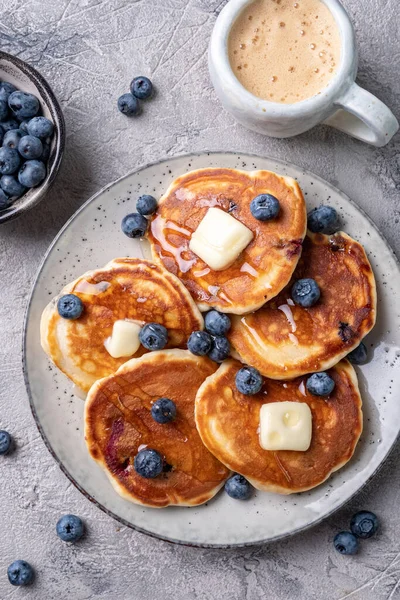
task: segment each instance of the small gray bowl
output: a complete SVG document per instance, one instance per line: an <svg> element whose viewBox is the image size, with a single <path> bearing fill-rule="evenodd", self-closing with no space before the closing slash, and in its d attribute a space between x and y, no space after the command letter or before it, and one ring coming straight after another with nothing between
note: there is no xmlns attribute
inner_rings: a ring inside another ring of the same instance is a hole
<svg viewBox="0 0 400 600"><path fill-rule="evenodd" d="M0 80L10 82L21 90L36 95L40 101L42 114L53 122L55 129L51 144L50 154L47 164L47 175L45 179L39 186L30 189L7 209L0 211L0 224L16 218L39 203L43 198L56 178L62 159L65 143L65 123L61 108L50 86L38 71L22 60L10 54L0 51Z"/></svg>

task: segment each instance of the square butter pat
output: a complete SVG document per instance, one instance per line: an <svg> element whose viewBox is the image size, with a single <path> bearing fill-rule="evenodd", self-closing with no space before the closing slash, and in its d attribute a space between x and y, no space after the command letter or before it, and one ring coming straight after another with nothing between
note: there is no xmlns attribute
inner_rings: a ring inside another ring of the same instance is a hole
<svg viewBox="0 0 400 600"><path fill-rule="evenodd" d="M312 414L308 405L304 403L285 401L265 404L260 408L260 444L263 449L272 451L279 450L287 450L306 451L310 447L312 432Z"/></svg>
<svg viewBox="0 0 400 600"><path fill-rule="evenodd" d="M107 338L104 344L106 349L113 358L128 357L136 353L140 345L139 334L141 326L134 322L127 320L119 320L114 323L111 337Z"/></svg>
<svg viewBox="0 0 400 600"><path fill-rule="evenodd" d="M199 257L212 269L216 271L222 270L230 266L253 239L253 235L252 231L239 221L226 212L218 208L210 208L192 235L189 245L190 250Z"/></svg>

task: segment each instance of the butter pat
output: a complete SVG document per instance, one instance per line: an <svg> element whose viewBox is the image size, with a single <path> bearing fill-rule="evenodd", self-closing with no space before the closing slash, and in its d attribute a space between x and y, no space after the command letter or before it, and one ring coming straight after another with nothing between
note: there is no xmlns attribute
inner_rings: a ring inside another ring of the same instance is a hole
<svg viewBox="0 0 400 600"><path fill-rule="evenodd" d="M111 337L107 338L104 344L106 349L113 358L128 357L136 353L140 345L139 334L141 326L134 322L127 320L119 320L114 323Z"/></svg>
<svg viewBox="0 0 400 600"><path fill-rule="evenodd" d="M209 209L195 231L192 235L189 245L190 250L200 258L212 269L216 271L222 270L230 266L253 239L253 235L252 231L239 221L226 212L218 208L209 208Z"/></svg>
<svg viewBox="0 0 400 600"><path fill-rule="evenodd" d="M308 404L301 402L284 401L265 404L260 408L260 444L263 449L272 451L281 450L307 451L310 445L312 434L312 414Z"/></svg>

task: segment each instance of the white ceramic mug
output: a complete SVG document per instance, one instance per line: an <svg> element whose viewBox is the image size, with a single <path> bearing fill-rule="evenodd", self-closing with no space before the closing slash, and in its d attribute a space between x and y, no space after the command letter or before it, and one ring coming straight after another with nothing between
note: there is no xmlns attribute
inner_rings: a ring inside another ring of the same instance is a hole
<svg viewBox="0 0 400 600"><path fill-rule="evenodd" d="M258 98L245 89L233 73L228 56L228 38L232 25L243 9L254 0L230 0L220 13L213 30L209 48L209 68L212 82L217 94L225 108L243 125L250 129L273 137L286 138L305 132L320 123L325 123L345 132L358 139L378 147L386 145L400 127L396 118L387 106L373 95L356 84L355 79L357 73L358 59L354 30L348 14L338 0L322 0L330 10L336 21L341 35L341 61L336 75L319 94L294 104L283 104L272 102Z"/></svg>

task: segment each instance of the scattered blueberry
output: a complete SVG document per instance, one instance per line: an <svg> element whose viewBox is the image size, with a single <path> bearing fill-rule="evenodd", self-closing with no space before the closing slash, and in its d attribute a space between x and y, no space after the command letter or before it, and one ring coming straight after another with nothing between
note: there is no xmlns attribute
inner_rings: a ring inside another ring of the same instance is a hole
<svg viewBox="0 0 400 600"><path fill-rule="evenodd" d="M23 119L34 117L38 113L40 106L38 99L32 94L17 90L11 93L8 99L8 104L11 109L16 117Z"/></svg>
<svg viewBox="0 0 400 600"><path fill-rule="evenodd" d="M157 201L153 196L149 195L141 195L137 201L136 208L138 213L144 216L148 216L153 214L157 209L158 205Z"/></svg>
<svg viewBox="0 0 400 600"><path fill-rule="evenodd" d="M300 279L294 283L292 287L291 294L293 301L299 306L308 308L312 306L319 300L320 296L320 290L318 285L314 279L308 278Z"/></svg>
<svg viewBox="0 0 400 600"><path fill-rule="evenodd" d="M225 486L225 490L228 495L232 498L239 500L246 500L250 498L252 491L252 487L248 481L241 475L235 474L226 481Z"/></svg>
<svg viewBox="0 0 400 600"><path fill-rule="evenodd" d="M238 371L236 375L236 386L239 391L243 394L248 395L252 395L256 394L261 390L263 383L263 378L258 370L250 366L245 366Z"/></svg>
<svg viewBox="0 0 400 600"><path fill-rule="evenodd" d="M161 474L163 470L164 462L161 455L155 450L146 448L141 450L137 454L134 459L134 467L136 472L141 476L145 478L154 478Z"/></svg>
<svg viewBox="0 0 400 600"><path fill-rule="evenodd" d="M30 120L28 119L21 121L19 125L19 129L25 134L29 134L28 127L29 122L30 124ZM38 135L37 137L39 137Z"/></svg>
<svg viewBox="0 0 400 600"><path fill-rule="evenodd" d="M151 350L162 350L166 345L168 341L168 331L164 326L157 323L146 323L142 328L139 334L139 338L141 343L146 349Z"/></svg>
<svg viewBox="0 0 400 600"><path fill-rule="evenodd" d="M19 197L26 191L25 187L21 185L14 175L3 175L0 180L0 184L1 188L8 197Z"/></svg>
<svg viewBox="0 0 400 600"><path fill-rule="evenodd" d="M6 119L8 115L9 107L8 109L8 104L6 100L1 100L0 98L0 121L6 120Z"/></svg>
<svg viewBox="0 0 400 600"><path fill-rule="evenodd" d="M4 189L0 189L0 210L3 210L7 208L11 205L11 202L9 196L2 190Z"/></svg>
<svg viewBox="0 0 400 600"><path fill-rule="evenodd" d="M46 167L44 163L38 160L29 160L24 163L19 171L18 175L18 179L21 184L28 188L36 187L38 185L45 179L46 175ZM21 139L27 139L25 137Z"/></svg>
<svg viewBox="0 0 400 600"><path fill-rule="evenodd" d="M6 132L10 130L18 129L19 128L19 124L18 121L12 118L2 122L1 125L5 133Z"/></svg>
<svg viewBox="0 0 400 600"><path fill-rule="evenodd" d="M318 396L327 396L331 394L335 386L334 380L325 372L313 373L307 380L306 385L307 390L313 395Z"/></svg>
<svg viewBox="0 0 400 600"><path fill-rule="evenodd" d="M362 342L356 348L347 355L348 360L353 364L357 365L361 365L365 363L366 362L368 357L366 345Z"/></svg>
<svg viewBox="0 0 400 600"><path fill-rule="evenodd" d="M353 555L357 553L359 544L357 538L351 533L346 531L342 531L335 536L334 541L334 546L337 551L341 554L346 555Z"/></svg>
<svg viewBox="0 0 400 600"><path fill-rule="evenodd" d="M312 210L308 215L308 229L313 232L317 233L331 234L338 230L339 224L338 213L333 207L321 205L321 206Z"/></svg>
<svg viewBox="0 0 400 600"><path fill-rule="evenodd" d="M280 209L280 204L277 198L270 194L261 194L253 199L250 205L250 210L253 216L258 220L263 221L267 221L275 218L278 216Z"/></svg>
<svg viewBox="0 0 400 600"><path fill-rule="evenodd" d="M149 98L152 94L153 90L153 86L151 81L147 77L143 76L139 76L134 78L130 86L131 94L137 98L142 100Z"/></svg>
<svg viewBox="0 0 400 600"><path fill-rule="evenodd" d="M353 516L350 523L350 528L352 533L359 538L366 539L372 537L376 532L378 528L378 519L374 513L367 511L360 511Z"/></svg>
<svg viewBox="0 0 400 600"><path fill-rule="evenodd" d="M17 88L12 84L8 82L0 82L0 100L4 100L8 101L9 95L13 92L17 90Z"/></svg>
<svg viewBox="0 0 400 600"><path fill-rule="evenodd" d="M61 517L58 521L56 525L56 532L59 538L65 542L76 542L81 539L84 533L84 525L82 521L79 517L71 514L68 514Z"/></svg>
<svg viewBox="0 0 400 600"><path fill-rule="evenodd" d="M222 336L226 334L229 330L231 326L230 318L226 314L217 312L216 310L212 310L205 314L204 320L206 329L210 334L218 336Z"/></svg>
<svg viewBox="0 0 400 600"><path fill-rule="evenodd" d="M11 174L18 170L21 161L17 150L5 147L1 147L0 150L0 172L3 176L3 174Z"/></svg>
<svg viewBox="0 0 400 600"><path fill-rule="evenodd" d="M164 424L168 423L174 420L176 417L177 412L175 403L171 399L165 398L160 398L154 402L151 408L151 414L153 418L157 423Z"/></svg>
<svg viewBox="0 0 400 600"><path fill-rule="evenodd" d="M28 160L37 159L41 157L43 152L43 147L42 143L40 139L31 135L26 135L20 139L18 146L18 150L20 154L24 159ZM5 140L7 136L13 132L9 132L10 133L5 135Z"/></svg>
<svg viewBox="0 0 400 600"><path fill-rule="evenodd" d="M52 122L47 118L42 116L32 118L27 125L27 131L30 135L41 139L45 139L51 137L54 131L54 126Z"/></svg>
<svg viewBox="0 0 400 600"><path fill-rule="evenodd" d="M212 345L211 350L209 353L209 357L214 361L220 363L224 361L230 354L230 344L227 338L222 336L216 336L212 338Z"/></svg>
<svg viewBox="0 0 400 600"><path fill-rule="evenodd" d="M16 560L8 567L7 572L8 578L10 583L15 586L23 586L31 584L34 578L34 573L33 569L30 564L23 560Z"/></svg>
<svg viewBox="0 0 400 600"><path fill-rule="evenodd" d="M18 149L18 145L23 135L23 132L19 129L13 129L15 130L10 130L5 133L3 140L3 147L5 147L13 149Z"/></svg>
<svg viewBox="0 0 400 600"><path fill-rule="evenodd" d="M197 356L203 356L207 355L210 351L212 346L212 338L207 332L203 331L194 331L190 336L188 342L188 348L191 353Z"/></svg>
<svg viewBox="0 0 400 600"><path fill-rule="evenodd" d="M79 318L82 314L84 307L82 300L77 296L73 294L67 294L60 297L57 303L57 307L59 315L63 318L73 320Z"/></svg>
<svg viewBox="0 0 400 600"><path fill-rule="evenodd" d="M141 238L145 236L148 226L148 222L145 217L138 213L131 213L124 217L121 224L121 228L124 234L131 238Z"/></svg>
<svg viewBox="0 0 400 600"><path fill-rule="evenodd" d="M140 105L137 98L135 98L131 93L125 93L119 97L117 103L119 111L124 114L128 116L137 116L140 112Z"/></svg>
<svg viewBox="0 0 400 600"><path fill-rule="evenodd" d="M12 446L12 438L8 432L1 429L0 434L0 455L4 455L8 454Z"/></svg>

